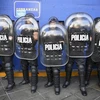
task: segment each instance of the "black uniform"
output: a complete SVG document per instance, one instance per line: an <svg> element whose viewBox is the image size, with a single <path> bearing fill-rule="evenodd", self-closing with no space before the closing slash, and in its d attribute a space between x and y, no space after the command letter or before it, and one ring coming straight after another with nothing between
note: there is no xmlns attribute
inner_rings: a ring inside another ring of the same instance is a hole
<svg viewBox="0 0 100 100"><path fill-rule="evenodd" d="M31 92L34 92L32 93L36 92L38 79L38 75L37 64L37 59L35 60L25 60L21 59L22 70L23 74L23 78L22 82L19 83L23 85L24 84L28 84L30 82L29 79L28 66L30 66L31 72ZM20 45L22 47L19 49L23 49L21 51L21 55L23 58L27 58L32 57L33 59L36 55L35 56L36 52L35 47L37 41L36 41L32 39L32 44L27 44L25 43L24 45L24 43ZM34 36L32 34L35 32L33 30L29 30L25 29L26 30L22 30L21 34L23 34L24 36L27 35L25 36L29 35ZM24 48L26 47L29 49ZM27 52L26 54L24 53Z"/></svg>
<svg viewBox="0 0 100 100"><path fill-rule="evenodd" d="M12 90L15 85L14 78L13 65L13 59L12 58L14 57L10 56L8 56L4 57L3 55L2 59L5 71L7 78L8 84L6 88L7 91L11 90L11 88Z"/></svg>
<svg viewBox="0 0 100 100"><path fill-rule="evenodd" d="M80 89L83 95L87 95L85 85L85 59L81 58L70 58L69 61L65 67L66 75L66 79L63 85L63 88L66 88L70 83L71 75L72 71L72 67L74 63L74 61L75 61L78 67L79 78L80 84Z"/></svg>
<svg viewBox="0 0 100 100"><path fill-rule="evenodd" d="M6 75L8 83L7 87L6 88L7 91L11 90L11 88L12 90L15 85L14 78L13 65L13 56L1 56L2 60L2 64L4 67L4 68ZM0 51L2 54L6 54L7 53L12 54L13 50L13 46L12 48L13 44L13 42L12 41L8 41L8 40L7 38L7 41L3 40L5 41L0 41L1 42L0 47ZM8 38L8 33L11 31L7 28L3 28L0 32L1 35L6 35L7 37ZM8 51L5 51L6 50Z"/></svg>
<svg viewBox="0 0 100 100"><path fill-rule="evenodd" d="M55 90L55 94L59 94L60 92L60 69L59 65L61 65L61 62L57 59L60 59L59 54L60 56L62 51L60 50L57 51L51 51L53 52L49 51L45 51L44 56L45 54L45 63L50 64L48 65L52 64L51 65L55 64L53 65L58 65L58 67L46 67L46 69L48 81L45 85L45 87L49 87L53 85L54 83ZM52 43L57 43L57 41L63 41L63 38L59 36L53 36L55 37L50 36L46 36L48 37L45 37L43 42L45 43L49 43L49 40L51 42L52 40Z"/></svg>
<svg viewBox="0 0 100 100"><path fill-rule="evenodd" d="M45 64L44 65L46 66L47 77L48 80L46 84L45 83L45 87L49 87L53 85L54 83L54 90L56 95L60 94L60 66L62 65L63 59L61 62L62 56L62 54L61 56L63 50L50 50L46 49L48 50L42 50L44 51L44 55L42 56L44 56L44 60ZM61 29L60 31L57 27L53 27L52 29L52 23L53 23L53 25L58 23L58 19L56 17L52 17L51 19L50 17L49 23L51 26L50 28L49 26L48 30L46 30L46 36L43 37L42 42L44 43L43 46L45 46L45 44L47 44L52 45L52 49L53 47L54 44L61 44L60 41L64 41L63 35L62 37L60 33ZM62 42L62 46L63 48L63 44ZM49 65L53 65L51 66L49 66ZM42 48L44 49L46 48ZM48 65L48 66L47 66L45 65Z"/></svg>
<svg viewBox="0 0 100 100"><path fill-rule="evenodd" d="M28 69L29 71L28 66L30 66L31 74L31 92L36 92L38 79L38 74L37 63L37 59L35 60L21 60L22 69L23 75L23 81L19 84L25 84L29 83L29 72Z"/></svg>
<svg viewBox="0 0 100 100"><path fill-rule="evenodd" d="M69 52L70 58L68 63L65 68L66 74L66 79L63 85L63 88L65 88L70 84L70 80L72 71L72 67L74 63L75 60L78 67L78 69L80 84L80 88L82 95L86 96L87 94L85 84L85 57L87 57L91 54L92 50L93 49L89 49L92 47L92 42L90 41L90 37L92 36L89 36L93 34L91 34L92 32L92 27L85 25L86 24L90 23L87 21L87 17L86 20L83 16L83 18L75 16L77 17L75 18L69 17L70 23L69 21L69 25L67 25L68 36L69 42ZM84 36L88 36L88 38L84 37L81 38L82 34ZM81 13L80 16L82 15ZM85 24L84 22L85 20Z"/></svg>
<svg viewBox="0 0 100 100"><path fill-rule="evenodd" d="M88 85L89 85L90 78L92 70L92 68L94 65L97 66L97 70L98 80L98 85L100 88L100 62L94 62L91 58L91 57L87 59L86 62L86 71L85 84Z"/></svg>

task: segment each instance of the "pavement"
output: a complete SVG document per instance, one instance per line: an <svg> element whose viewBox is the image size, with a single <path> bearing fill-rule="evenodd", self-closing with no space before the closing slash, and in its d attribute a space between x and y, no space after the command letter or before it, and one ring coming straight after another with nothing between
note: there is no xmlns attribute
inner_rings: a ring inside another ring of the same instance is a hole
<svg viewBox="0 0 100 100"><path fill-rule="evenodd" d="M88 95L86 96L82 96L79 89L79 81L77 76L74 77L72 77L71 82L71 83L67 88L63 89L62 86L62 85L64 81L64 77L61 77L61 91L60 95L55 95L54 91L54 87L53 86L48 88L45 88L44 85L47 81L46 77L39 77L38 86L37 92L33 94L31 93L30 88L30 84L25 85L21 86L18 85L18 83L23 79L21 78L15 78L16 87L12 90L8 92L6 91L5 90L6 84L7 86L7 82L6 80L2 80L2 78L0 78L0 100L100 100L100 86L99 88L97 84L98 82L97 76L92 76L90 82L90 83L87 87L87 91Z"/></svg>

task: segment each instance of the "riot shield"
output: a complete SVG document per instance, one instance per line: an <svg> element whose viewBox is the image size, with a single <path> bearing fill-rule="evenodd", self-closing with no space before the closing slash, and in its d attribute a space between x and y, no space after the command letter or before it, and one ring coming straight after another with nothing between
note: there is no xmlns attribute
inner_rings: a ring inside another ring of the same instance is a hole
<svg viewBox="0 0 100 100"><path fill-rule="evenodd" d="M13 28L13 24L10 18L6 15L1 15L0 18L0 56L11 56L14 52L14 37Z"/></svg>
<svg viewBox="0 0 100 100"><path fill-rule="evenodd" d="M84 13L77 13L73 14L67 18L67 20L65 22L65 26L67 30L68 34L69 48L69 56L73 58L86 58L92 55L94 46L93 43L94 45L94 41L93 26L93 21L92 19L88 14Z"/></svg>
<svg viewBox="0 0 100 100"><path fill-rule="evenodd" d="M39 45L38 41L38 37L39 27L37 21L33 18L35 17L29 16L24 16L20 18L16 21L14 28L15 32L15 55L20 59L31 60L35 60L37 58L38 54L38 43Z"/></svg>
<svg viewBox="0 0 100 100"><path fill-rule="evenodd" d="M96 18L94 20L94 28L95 38L94 51L92 56L91 57L94 62L100 62L100 17Z"/></svg>
<svg viewBox="0 0 100 100"><path fill-rule="evenodd" d="M52 25L48 24L42 27L41 31L40 32L40 59L42 64L47 67L55 67L62 66L66 64L68 60L68 39L65 28L61 25L56 23L57 24Z"/></svg>

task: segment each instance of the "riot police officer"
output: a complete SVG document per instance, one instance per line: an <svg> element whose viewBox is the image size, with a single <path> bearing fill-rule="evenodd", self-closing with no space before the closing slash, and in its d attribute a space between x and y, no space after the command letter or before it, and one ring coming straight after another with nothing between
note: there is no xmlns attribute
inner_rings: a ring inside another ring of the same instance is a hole
<svg viewBox="0 0 100 100"><path fill-rule="evenodd" d="M23 79L19 84L21 85L28 84L30 81L29 79L28 66L30 66L31 73L31 91L32 93L36 92L37 88L38 76L37 61L37 53L38 49L37 51L36 48L35 49L38 39L38 28L39 28L37 23L32 14L30 15L31 14L27 14L26 16L19 18L15 25L15 28L17 36L16 35L17 43L15 43L19 45L19 46L18 48L16 44L16 46L17 50L16 48L16 53L15 53L17 57L21 59L22 70L23 74ZM20 34L17 33L19 29L20 33ZM21 27L21 32L20 30ZM21 22L21 26L20 24Z"/></svg>
<svg viewBox="0 0 100 100"><path fill-rule="evenodd" d="M100 17L98 17L94 19L94 28L95 38L94 51L91 57L87 59L86 64L86 77L85 81L86 79L85 84L88 85L89 85L90 78L92 70L93 65L97 66L97 70L98 80L98 85L100 88L100 42L99 44L100 38L100 34L99 36L100 32L100 26L99 28L100 24Z"/></svg>
<svg viewBox="0 0 100 100"><path fill-rule="evenodd" d="M62 87L65 88L70 84L70 82L72 71L72 67L74 64L75 61L78 67L79 79L80 84L80 88L82 95L86 96L87 94L85 86L85 59L83 58L74 58L70 57L68 62L65 67L66 77L65 81ZM77 45L74 41L74 43L69 43L72 45L76 45L81 46L79 45L83 45L86 43L79 44L81 43L77 43ZM74 49L70 47L70 51L69 50L70 54L72 51L71 50ZM74 29L70 30L73 31L73 30ZM76 47L76 49L77 49L77 48ZM74 54L74 53L73 52L73 54ZM75 54L76 54L76 53L75 52Z"/></svg>
<svg viewBox="0 0 100 100"><path fill-rule="evenodd" d="M43 47L43 48L40 53L42 65L43 64L45 67L46 65L47 79L48 80L47 83L44 85L46 88L52 86L54 83L54 90L56 95L59 95L60 93L60 67L62 64L67 59L64 59L62 58L63 52L64 45L63 47L64 42L64 38L67 38L62 35L63 33L61 29L61 27L63 26L59 25L58 19L56 17L52 17L51 19L50 17L49 24L45 25L41 30L41 43ZM66 35L66 32L65 33Z"/></svg>
<svg viewBox="0 0 100 100"><path fill-rule="evenodd" d="M54 84L55 93L56 95L60 94L60 68L58 67L59 68L53 67L54 68L50 67L46 67L47 77L48 80L46 84L45 85L46 88L52 86ZM50 19L49 24L53 24L58 23L58 19L54 17L55 18L52 18Z"/></svg>
<svg viewBox="0 0 100 100"><path fill-rule="evenodd" d="M68 17L69 18L65 21L65 25L68 32L69 44L69 56L70 56L68 64L65 66L66 76L65 82L64 83L62 87L65 88L70 84L71 75L72 71L72 67L74 63L74 61L75 61L78 67L79 78L80 86L80 90L83 96L86 96L87 94L86 88L85 85L85 58L89 57L93 51L93 40L92 42L93 38L91 37L94 37L93 32L93 21L92 19L88 14L84 13L75 13Z"/></svg>
<svg viewBox="0 0 100 100"><path fill-rule="evenodd" d="M14 52L14 48L13 44L14 46L14 41L12 40L14 40L13 25L13 24L10 18L6 15L1 15L0 18L0 53L2 60L2 64L4 67L5 72L7 77L8 85L6 87L7 92L8 91L14 88L15 84L14 79L13 64L13 60L12 56Z"/></svg>

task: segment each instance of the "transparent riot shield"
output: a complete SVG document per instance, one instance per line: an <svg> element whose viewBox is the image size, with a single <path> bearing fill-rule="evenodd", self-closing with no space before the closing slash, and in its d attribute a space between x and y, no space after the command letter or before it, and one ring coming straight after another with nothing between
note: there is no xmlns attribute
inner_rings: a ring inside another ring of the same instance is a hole
<svg viewBox="0 0 100 100"><path fill-rule="evenodd" d="M13 28L13 24L10 18L6 15L1 15L0 18L0 56L11 56L14 52L14 37Z"/></svg>
<svg viewBox="0 0 100 100"><path fill-rule="evenodd" d="M93 52L94 45L92 44L94 44L94 40L93 27L93 21L92 19L88 14L84 13L76 13L74 14L73 14L67 18L67 20L65 22L65 26L67 30L68 34L69 48L69 56L73 58L86 58L90 56L91 56L91 55Z"/></svg>
<svg viewBox="0 0 100 100"><path fill-rule="evenodd" d="M65 28L61 25L60 24L56 24L52 25L48 24L44 26L43 27L40 32L40 59L42 64L47 67L55 67L62 66L66 64L68 60L68 39Z"/></svg>
<svg viewBox="0 0 100 100"><path fill-rule="evenodd" d="M14 28L15 32L15 55L20 59L31 60L35 60L37 58L38 54L38 37L39 27L37 22L33 17L29 16L25 16L20 18L16 21Z"/></svg>
<svg viewBox="0 0 100 100"><path fill-rule="evenodd" d="M97 17L94 21L94 28L95 38L94 51L92 56L91 57L94 62L100 62L100 16L98 19Z"/></svg>

